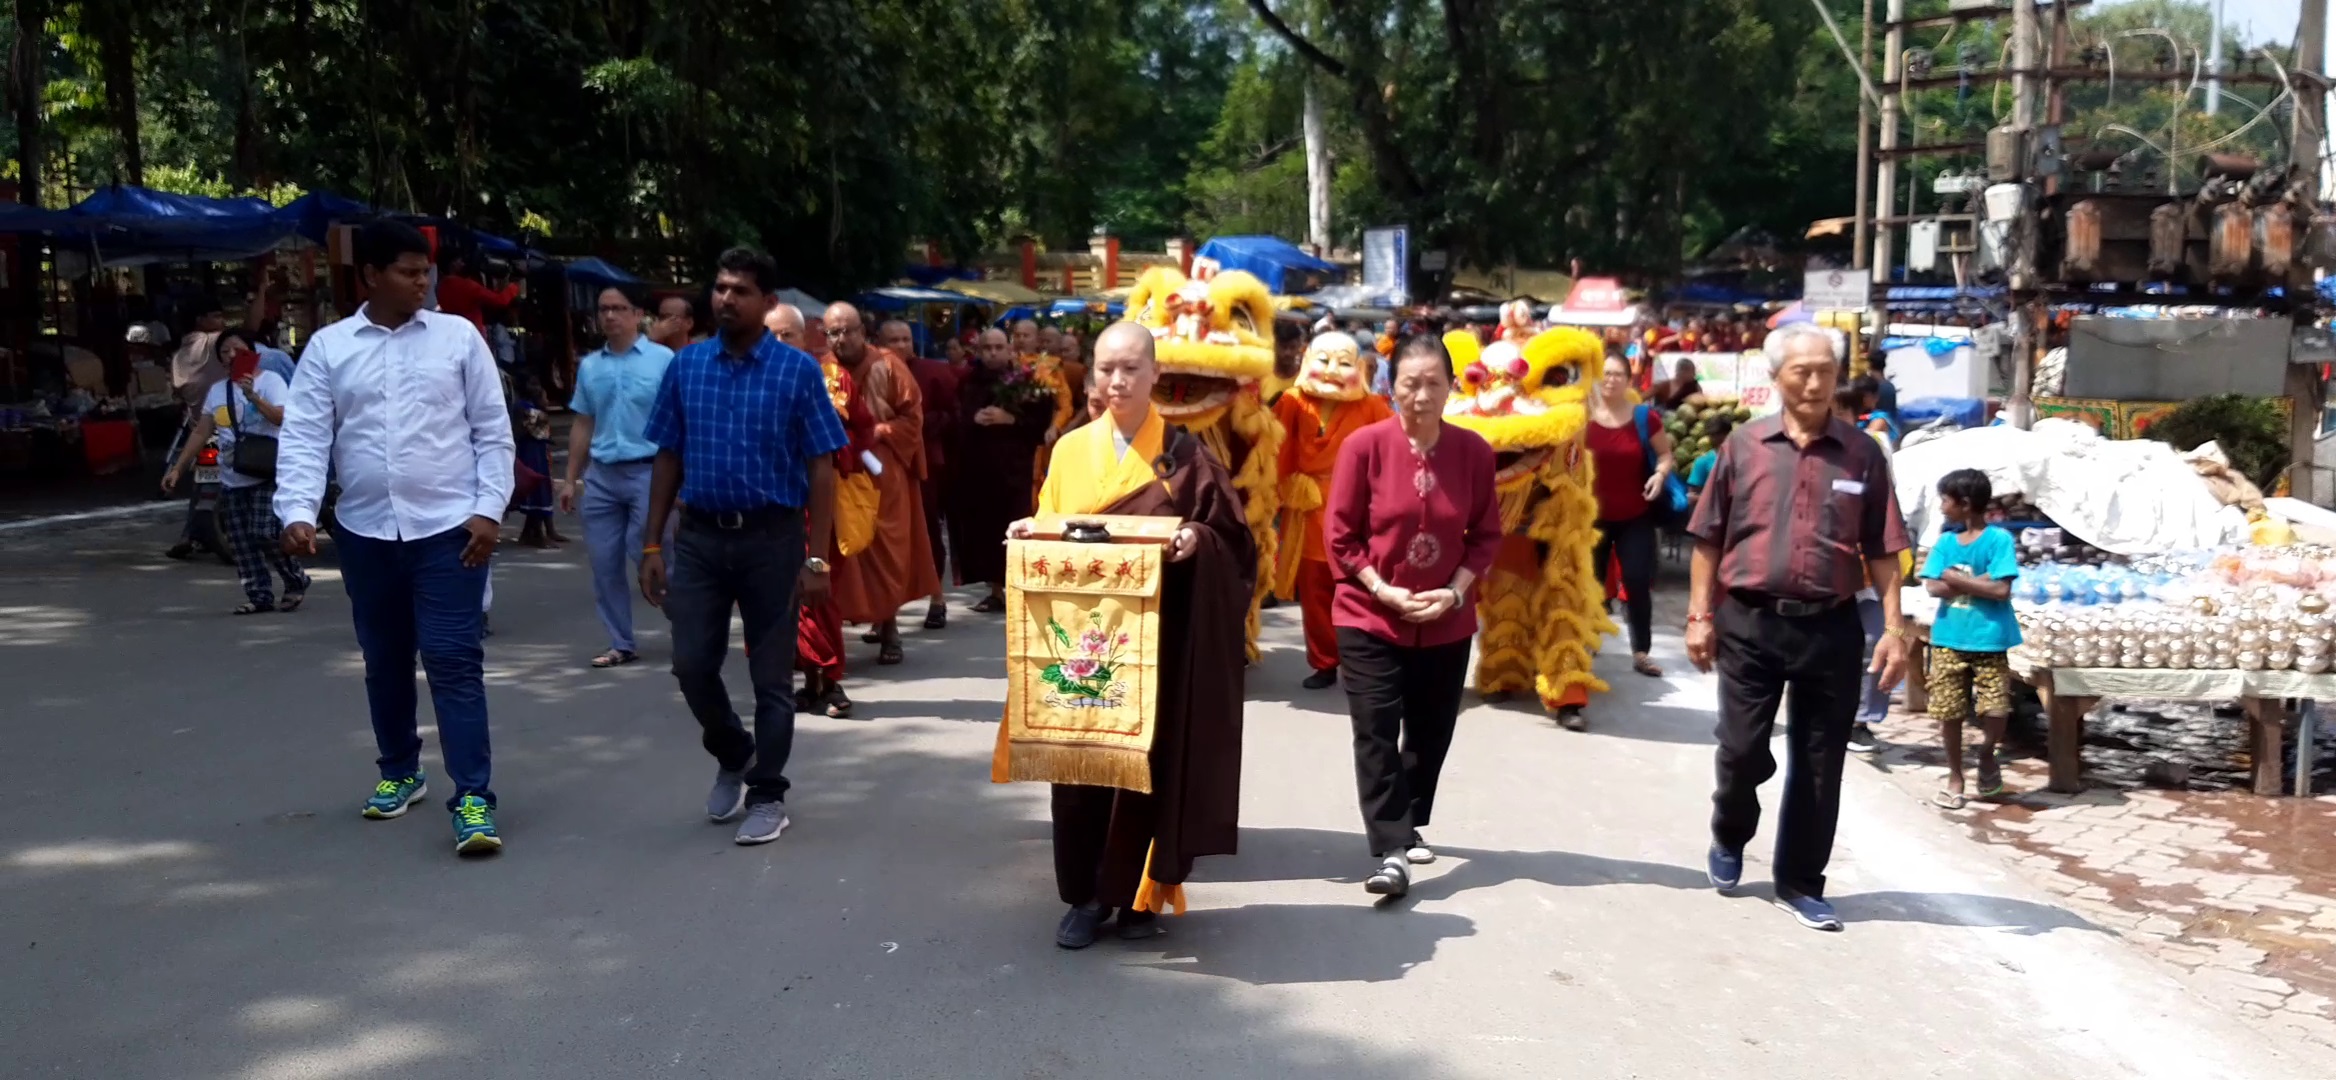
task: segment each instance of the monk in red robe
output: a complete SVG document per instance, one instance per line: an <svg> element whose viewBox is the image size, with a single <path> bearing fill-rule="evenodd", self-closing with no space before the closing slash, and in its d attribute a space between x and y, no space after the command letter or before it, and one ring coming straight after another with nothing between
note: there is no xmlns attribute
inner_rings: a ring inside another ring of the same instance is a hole
<svg viewBox="0 0 2336 1080"><path fill-rule="evenodd" d="M877 344L907 362L923 396L925 475L920 485L927 532L937 579L936 590L932 593L924 625L928 629L944 629L947 615L948 553L944 540L945 512L941 496L950 478L949 443L953 440L956 416L958 375L948 362L918 357L912 327L901 319L888 319L879 326Z"/></svg>
<svg viewBox="0 0 2336 1080"><path fill-rule="evenodd" d="M835 360L851 377L875 424L876 484L881 497L877 525L871 546L851 557L852 566L835 574L831 590L846 622L871 624L870 638L880 645L879 665L898 664L904 659L897 624L898 609L914 599L930 597L940 590L925 520L922 482L927 470L924 449L924 399L913 372L901 358L869 341L864 320L853 305L838 302L827 309L823 322Z"/></svg>
<svg viewBox="0 0 2336 1080"><path fill-rule="evenodd" d="M1286 432L1278 457L1284 515L1275 593L1300 598L1310 676L1302 684L1310 690L1334 686L1339 662L1336 630L1331 621L1331 603L1335 584L1323 538L1321 517L1339 449L1351 434L1392 414L1385 400L1368 392L1372 373L1354 337L1332 331L1316 337L1304 355L1295 384L1276 401L1275 412Z"/></svg>

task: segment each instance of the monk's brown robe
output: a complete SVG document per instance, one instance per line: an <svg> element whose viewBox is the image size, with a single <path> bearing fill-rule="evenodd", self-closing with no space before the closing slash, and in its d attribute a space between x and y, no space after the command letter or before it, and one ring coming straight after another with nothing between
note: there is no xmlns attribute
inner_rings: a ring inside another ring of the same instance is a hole
<svg viewBox="0 0 2336 1080"><path fill-rule="evenodd" d="M1178 517L1195 526L1198 542L1191 558L1168 564L1161 599L1160 695L1150 756L1152 795L1110 788L1055 784L1052 795L1056 873L1062 902L1124 908L1135 904L1149 858L1148 908L1159 911L1165 893L1183 884L1199 856L1236 853L1245 671L1244 628L1258 561L1242 506L1225 467L1188 433L1168 428L1153 469L1166 484L1151 484L1099 511L1103 514Z"/></svg>

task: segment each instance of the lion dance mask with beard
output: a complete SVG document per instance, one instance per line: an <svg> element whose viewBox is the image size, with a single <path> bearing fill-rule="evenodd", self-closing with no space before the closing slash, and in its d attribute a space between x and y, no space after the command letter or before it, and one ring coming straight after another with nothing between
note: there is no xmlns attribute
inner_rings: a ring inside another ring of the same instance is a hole
<svg viewBox="0 0 2336 1080"><path fill-rule="evenodd" d="M1152 397L1165 422L1198 437L1232 475L1258 554L1257 584L1247 617L1247 651L1256 660L1260 602L1272 586L1277 549L1276 519L1280 508L1276 471L1283 429L1261 399L1260 381L1274 370L1272 295L1262 282L1244 271L1221 272L1204 281L1189 279L1171 267L1152 267L1139 278L1126 300L1127 318L1145 326L1154 337L1159 376Z"/></svg>
<svg viewBox="0 0 2336 1080"><path fill-rule="evenodd" d="M1544 330L1520 342L1506 339L1481 347L1472 333L1457 330L1445 336L1457 379L1444 418L1483 437L1495 451L1504 543L1480 588L1478 612L1481 626L1475 684L1481 695L1501 695L1532 689L1547 709L1586 704L1588 693L1609 688L1592 673L1592 659L1602 637L1618 629L1605 613L1602 580L1592 565L1597 509L1589 457L1581 448L1589 386L1579 377L1604 359L1602 342L1590 332L1564 327ZM1544 386L1552 370L1573 368L1574 378L1564 386Z"/></svg>

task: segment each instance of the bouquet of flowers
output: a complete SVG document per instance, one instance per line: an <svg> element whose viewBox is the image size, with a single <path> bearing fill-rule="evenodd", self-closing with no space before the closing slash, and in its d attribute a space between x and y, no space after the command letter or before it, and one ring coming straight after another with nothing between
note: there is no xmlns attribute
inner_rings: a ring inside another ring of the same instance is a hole
<svg viewBox="0 0 2336 1080"><path fill-rule="evenodd" d="M1017 364L994 386L992 393L992 404L1007 411L1019 413L1027 406L1043 404L1051 409L1056 395L1055 388L1039 369L1033 365Z"/></svg>

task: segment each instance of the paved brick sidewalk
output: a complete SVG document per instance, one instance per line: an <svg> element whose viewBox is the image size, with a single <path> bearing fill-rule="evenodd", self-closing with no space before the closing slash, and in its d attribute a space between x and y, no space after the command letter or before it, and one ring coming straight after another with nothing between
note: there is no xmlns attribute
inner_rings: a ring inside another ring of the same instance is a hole
<svg viewBox="0 0 2336 1080"><path fill-rule="evenodd" d="M2007 847L2012 861L2076 912L2183 970L2191 991L2248 1019L2323 1047L2336 1048L2336 798L2268 799L2240 792L2202 793L2094 787L2074 797L2048 793L2042 758L2012 756L2005 764L2013 801L1941 812L1962 820L1979 840ZM1944 782L1944 759L1930 718L1897 710L1879 731L1886 750L1873 761L1914 797L1925 800Z"/></svg>

